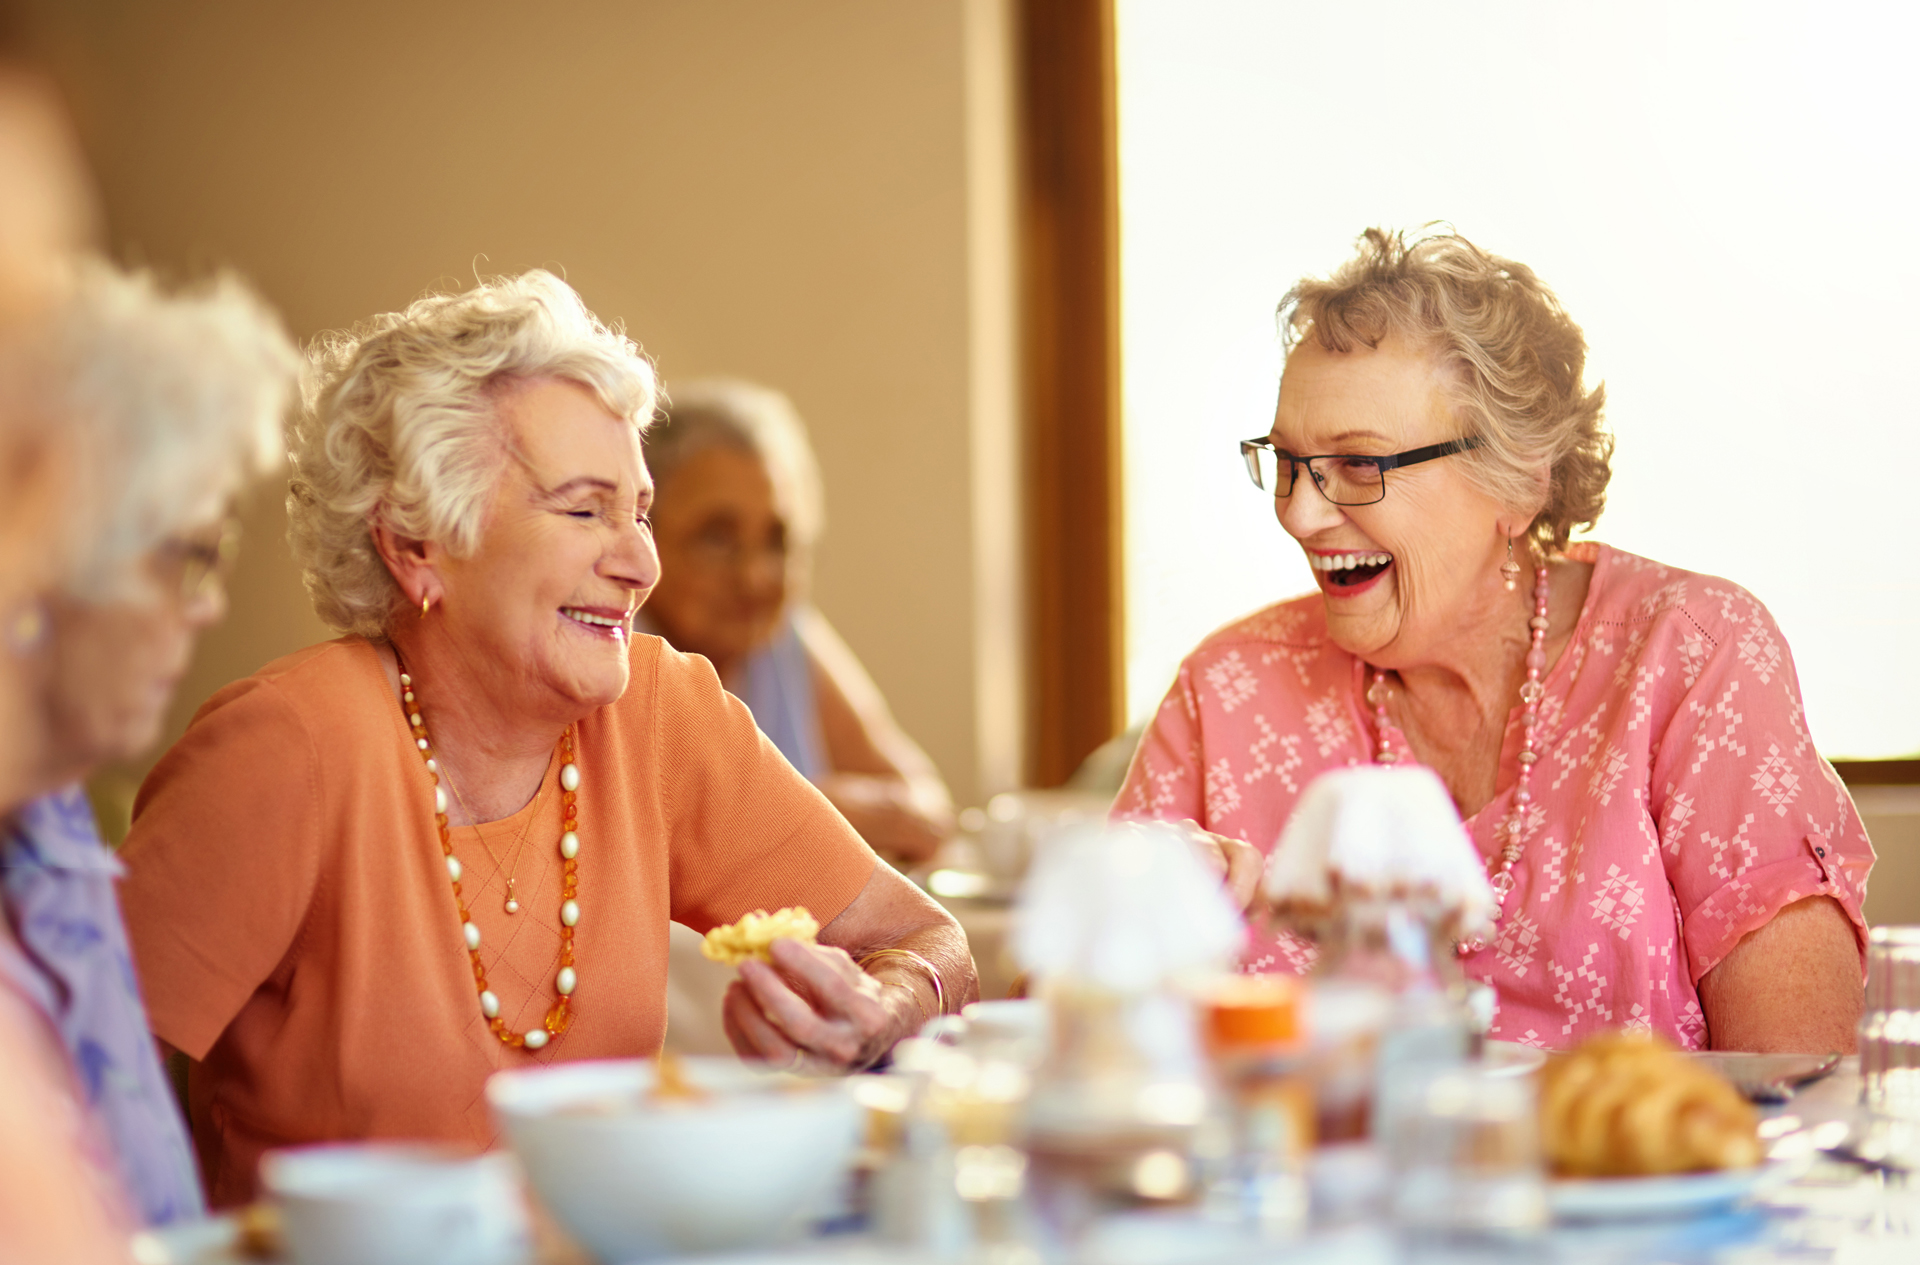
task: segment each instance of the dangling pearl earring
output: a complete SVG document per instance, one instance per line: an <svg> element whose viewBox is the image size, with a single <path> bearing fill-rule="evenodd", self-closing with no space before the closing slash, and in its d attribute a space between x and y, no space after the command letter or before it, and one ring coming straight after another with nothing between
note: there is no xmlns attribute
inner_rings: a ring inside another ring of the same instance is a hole
<svg viewBox="0 0 1920 1265"><path fill-rule="evenodd" d="M1505 589L1510 592L1515 591L1521 570L1520 566L1513 557L1513 537L1507 537L1507 556L1500 568Z"/></svg>

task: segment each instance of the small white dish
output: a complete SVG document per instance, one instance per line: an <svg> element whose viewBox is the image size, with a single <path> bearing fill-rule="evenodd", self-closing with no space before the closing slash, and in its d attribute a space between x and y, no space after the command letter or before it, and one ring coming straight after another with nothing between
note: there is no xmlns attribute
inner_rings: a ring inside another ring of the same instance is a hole
<svg viewBox="0 0 1920 1265"><path fill-rule="evenodd" d="M236 1265L244 1259L239 1252L240 1225L234 1214L218 1214L211 1216L138 1231L132 1237L132 1258L136 1265Z"/></svg>
<svg viewBox="0 0 1920 1265"><path fill-rule="evenodd" d="M531 1255L531 1230L513 1157L503 1153L470 1155L432 1146L391 1143L366 1143L307 1147L271 1152L261 1161L262 1184L277 1205L288 1256L297 1265L518 1265Z"/></svg>
<svg viewBox="0 0 1920 1265"><path fill-rule="evenodd" d="M1565 1222L1669 1219L1716 1211L1791 1182L1801 1167L1790 1163L1766 1163L1753 1168L1637 1178L1556 1179L1548 1183L1549 1205L1556 1219Z"/></svg>
<svg viewBox="0 0 1920 1265"><path fill-rule="evenodd" d="M1489 1039L1483 1043L1482 1061L1491 1074L1506 1076L1525 1076L1537 1072L1546 1065L1547 1055L1545 1050L1505 1040Z"/></svg>

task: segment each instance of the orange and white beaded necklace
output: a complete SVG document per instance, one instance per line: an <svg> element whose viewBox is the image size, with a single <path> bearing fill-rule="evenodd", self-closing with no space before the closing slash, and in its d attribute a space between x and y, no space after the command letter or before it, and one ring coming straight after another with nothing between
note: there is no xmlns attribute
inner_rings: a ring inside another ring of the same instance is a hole
<svg viewBox="0 0 1920 1265"><path fill-rule="evenodd" d="M500 1017L501 1001L490 989L480 954L481 934L471 916L461 890L462 865L454 853L448 818L449 802L440 769L420 713L411 676L403 669L399 676L409 726L434 787L434 811L441 847L476 985L480 1009L495 1037L508 1046L537 1051L567 1031L572 1019L572 997L577 985L574 945L575 928L579 920L577 859L579 850L577 793L582 779L575 758L575 730L569 724L559 743L563 822L558 848L564 868L559 916L561 951L555 982L557 1001L548 1011L541 1026L522 1033L511 1031Z"/></svg>

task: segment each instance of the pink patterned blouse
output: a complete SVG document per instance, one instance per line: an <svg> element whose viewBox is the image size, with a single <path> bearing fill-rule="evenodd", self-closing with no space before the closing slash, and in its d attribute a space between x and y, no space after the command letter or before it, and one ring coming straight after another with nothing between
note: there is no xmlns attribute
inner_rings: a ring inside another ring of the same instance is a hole
<svg viewBox="0 0 1920 1265"><path fill-rule="evenodd" d="M1670 568L1605 546L1582 542L1567 553L1594 566L1589 593L1570 642L1544 681L1532 790L1512 892L1494 937L1463 962L1468 975L1493 985L1499 1002L1492 1036L1549 1048L1564 1048L1604 1028L1649 1028L1693 1049L1707 1044L1697 982L1747 934L1799 899L1827 894L1843 905L1864 945L1861 905L1874 856L1858 812L1807 733L1796 674L1780 631L1757 599L1731 582ZM1116 815L1184 819L1270 851L1304 786L1323 770L1368 761L1375 743L1366 665L1328 640L1321 598L1316 593L1270 606L1209 636L1187 659L1140 745L1115 808ZM1512 805L1522 731L1518 706L1507 719L1495 798L1465 823L1487 858ZM1242 969L1304 971L1312 949L1290 937L1256 934ZM1414 759L1398 729L1386 735L1403 762Z"/></svg>

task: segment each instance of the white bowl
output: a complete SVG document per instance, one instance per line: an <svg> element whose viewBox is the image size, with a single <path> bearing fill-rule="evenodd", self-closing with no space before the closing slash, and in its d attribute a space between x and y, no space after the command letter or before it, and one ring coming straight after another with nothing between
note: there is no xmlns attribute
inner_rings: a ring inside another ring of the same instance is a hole
<svg viewBox="0 0 1920 1265"><path fill-rule="evenodd" d="M683 1060L688 1079L712 1095L701 1102L648 1104L656 1068L649 1060L587 1061L496 1074L488 1081L486 1096L539 1196L567 1230L604 1261L623 1261L675 1252L706 1252L770 1245L800 1231L807 1216L823 1210L841 1182L859 1140L863 1117L846 1081L803 1083L757 1071L731 1058Z"/></svg>
<svg viewBox="0 0 1920 1265"><path fill-rule="evenodd" d="M400 1143L357 1143L306 1147L271 1152L262 1160L262 1182L278 1206L289 1255L297 1265L507 1265L529 1259L531 1245L530 1229L514 1160L506 1154L469 1155L431 1146Z"/></svg>

